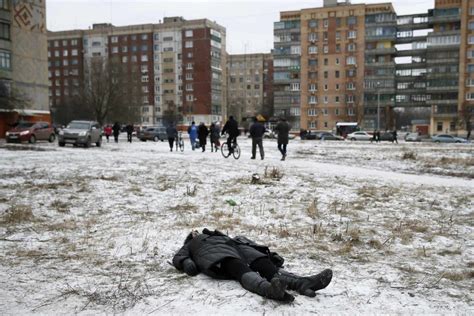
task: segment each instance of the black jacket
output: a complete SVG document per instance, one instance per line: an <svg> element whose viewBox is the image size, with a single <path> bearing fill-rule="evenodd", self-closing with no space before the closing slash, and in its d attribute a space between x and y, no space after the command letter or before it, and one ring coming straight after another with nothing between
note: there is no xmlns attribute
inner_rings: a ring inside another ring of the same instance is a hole
<svg viewBox="0 0 474 316"><path fill-rule="evenodd" d="M220 268L219 263L226 258L234 258L243 260L250 264L257 259L268 256L271 260L277 253L270 253L269 248L265 246L257 244L251 240L243 236L232 238L216 230L212 232L205 228L202 233L196 237L188 241L175 255L173 259L173 264L178 270L183 271L183 264L184 260L189 259L193 260L199 270L205 274L212 277L222 279L230 278ZM283 262L278 263L274 262L277 266L281 266Z"/></svg>
<svg viewBox="0 0 474 316"><path fill-rule="evenodd" d="M206 144L206 139L209 133L209 131L207 127L203 124L200 124L198 128L198 137L201 144Z"/></svg>
<svg viewBox="0 0 474 316"><path fill-rule="evenodd" d="M173 139L177 137L178 133L176 127L172 126L168 126L166 129L167 137L169 138L173 138Z"/></svg>
<svg viewBox="0 0 474 316"><path fill-rule="evenodd" d="M265 128L261 123L257 121L258 122L254 122L250 128L250 136L253 138L262 138L264 134L266 129Z"/></svg>
<svg viewBox="0 0 474 316"><path fill-rule="evenodd" d="M240 133L238 128L238 124L236 120L234 119L229 119L224 126L222 130L222 134L224 134L227 132L231 137L235 137L239 136Z"/></svg>
<svg viewBox="0 0 474 316"><path fill-rule="evenodd" d="M282 121L278 123L274 130L277 133L278 137L278 143L284 144L288 144L289 138L288 134L289 136L290 127L288 123L284 121Z"/></svg>

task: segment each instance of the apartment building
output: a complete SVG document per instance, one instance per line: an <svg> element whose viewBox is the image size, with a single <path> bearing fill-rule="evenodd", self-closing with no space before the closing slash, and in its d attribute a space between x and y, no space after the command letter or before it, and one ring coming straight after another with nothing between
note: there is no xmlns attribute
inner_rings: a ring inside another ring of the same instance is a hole
<svg viewBox="0 0 474 316"><path fill-rule="evenodd" d="M436 0L434 8L424 13L397 16L391 3L367 4L352 4L348 1L326 0L323 7L284 12L280 13L280 21L274 24L275 114L289 117L295 127L306 129L335 129L337 121L356 121L365 129L390 129L401 126L396 119L398 113L412 113L414 119L425 119L431 128L423 132L432 134L442 132L461 134L466 132L466 118L472 116L473 90L473 70L474 21L472 1L454 0Z"/></svg>
<svg viewBox="0 0 474 316"><path fill-rule="evenodd" d="M90 30L74 30L48 33L48 47L51 107L61 106L66 99L75 94L78 87L85 79L85 64L94 57L113 58L128 66L128 72L140 72L142 101L140 122L135 123L144 125L165 124L171 120L183 126L193 121L209 123L221 120L226 107L225 56L225 28L208 20L186 20L181 17L168 17L159 23L116 27L110 24L95 24Z"/></svg>
<svg viewBox="0 0 474 316"><path fill-rule="evenodd" d="M12 124L20 120L33 121L45 120L49 122L50 116L48 101L47 54L46 44L47 42L45 12L45 1L22 1L0 0L0 80L2 87L2 98L15 98L24 104L19 108L3 108L4 104L0 105L0 137L3 137Z"/></svg>
<svg viewBox="0 0 474 316"><path fill-rule="evenodd" d="M227 90L227 114L232 115L239 121L245 121L260 114L268 118L272 115L273 98L272 91L273 67L272 54L237 54L235 55L228 55L227 60Z"/></svg>

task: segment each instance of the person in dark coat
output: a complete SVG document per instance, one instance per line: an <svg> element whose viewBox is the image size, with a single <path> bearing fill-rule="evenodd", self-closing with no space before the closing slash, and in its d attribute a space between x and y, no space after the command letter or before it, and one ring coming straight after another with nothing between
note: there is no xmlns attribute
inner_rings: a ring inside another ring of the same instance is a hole
<svg viewBox="0 0 474 316"><path fill-rule="evenodd" d="M174 142L177 138L178 134L176 127L175 128L174 123L170 123L166 130L166 131L171 153L173 150Z"/></svg>
<svg viewBox="0 0 474 316"><path fill-rule="evenodd" d="M115 122L112 128L115 142L118 143L118 139L120 132L121 128L118 122Z"/></svg>
<svg viewBox="0 0 474 316"><path fill-rule="evenodd" d="M172 262L175 268L191 276L201 273L217 279L230 279L239 281L243 288L264 297L288 303L294 300L294 296L288 293L287 289L296 291L300 294L311 297L316 296L315 292L324 288L329 284L332 278L332 271L327 269L317 275L306 277L301 277L283 270L284 259L275 252L271 252L267 246L258 244L244 236L230 237L217 230L211 231L206 228L201 233L194 231L189 234L180 250L174 256Z"/></svg>
<svg viewBox="0 0 474 316"><path fill-rule="evenodd" d="M381 135L380 130L377 130L376 133L376 141L377 143L381 141Z"/></svg>
<svg viewBox="0 0 474 316"><path fill-rule="evenodd" d="M212 123L210 127L210 134L211 152L213 152L215 148L215 152L217 152L220 146L220 140L219 142L220 134L220 129L218 125L214 123Z"/></svg>
<svg viewBox="0 0 474 316"><path fill-rule="evenodd" d="M286 158L287 152L287 147L289 140L289 135L290 127L285 118L280 118L280 120L276 127L274 128L274 132L277 133L277 143L278 149L282 155L281 161L282 160L283 162Z"/></svg>
<svg viewBox="0 0 474 316"><path fill-rule="evenodd" d="M265 128L261 122L259 122L257 118L254 118L254 121L250 128L249 132L252 139L252 155L251 159L255 159L256 157L256 148L258 145L261 159L262 161L264 158L263 137L266 129Z"/></svg>
<svg viewBox="0 0 474 316"><path fill-rule="evenodd" d="M202 152L205 152L205 147L207 143L207 136L209 135L209 131L205 124L201 122L198 128L198 136L200 147L202 148Z"/></svg>
<svg viewBox="0 0 474 316"><path fill-rule="evenodd" d="M397 136L397 132L395 128L392 133L392 143L396 142L398 144Z"/></svg>
<svg viewBox="0 0 474 316"><path fill-rule="evenodd" d="M131 143L132 143L132 136L134 129L134 128L133 124L128 124L125 129L127 134L127 141Z"/></svg>
<svg viewBox="0 0 474 316"><path fill-rule="evenodd" d="M221 133L223 136L226 132L229 135L227 141L227 145L230 153L232 153L233 152L232 143L236 143L237 139L237 138L240 134L237 121L235 120L233 116L229 116L229 119L224 126Z"/></svg>

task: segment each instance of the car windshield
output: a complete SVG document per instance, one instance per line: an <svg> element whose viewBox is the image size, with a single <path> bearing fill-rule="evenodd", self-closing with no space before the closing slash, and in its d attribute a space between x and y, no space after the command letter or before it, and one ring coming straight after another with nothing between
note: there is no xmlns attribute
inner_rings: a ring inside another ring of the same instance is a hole
<svg viewBox="0 0 474 316"><path fill-rule="evenodd" d="M32 127L35 123L23 122L24 123L19 123L17 126L17 128L28 128Z"/></svg>
<svg viewBox="0 0 474 316"><path fill-rule="evenodd" d="M89 123L79 122L71 122L68 126L69 129L89 129L90 125Z"/></svg>

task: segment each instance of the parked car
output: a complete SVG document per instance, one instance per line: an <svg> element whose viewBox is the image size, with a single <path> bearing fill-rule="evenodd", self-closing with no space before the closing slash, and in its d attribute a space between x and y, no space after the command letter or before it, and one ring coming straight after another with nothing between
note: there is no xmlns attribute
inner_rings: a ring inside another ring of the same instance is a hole
<svg viewBox="0 0 474 316"><path fill-rule="evenodd" d="M432 141L436 143L467 143L467 140L463 138L457 137L451 136L453 135L444 134L440 134L438 135L432 136Z"/></svg>
<svg viewBox="0 0 474 316"><path fill-rule="evenodd" d="M419 133L417 132L413 132L415 133L407 133L404 138L406 142L421 142L421 137Z"/></svg>
<svg viewBox="0 0 474 316"><path fill-rule="evenodd" d="M63 147L67 144L72 144L73 146L82 145L86 148L90 147L92 143L95 143L97 147L101 147L102 137L102 130L97 122L93 121L71 121L66 128L59 131L58 140L58 145Z"/></svg>
<svg viewBox="0 0 474 316"><path fill-rule="evenodd" d="M167 139L166 128L164 127L148 127L145 129L140 131L137 136L141 141L153 140L153 141L157 142L158 140L163 141Z"/></svg>
<svg viewBox="0 0 474 316"><path fill-rule="evenodd" d="M370 134L364 131L356 131L358 132L354 132L347 135L347 139L351 140L352 141L360 140L361 141L368 141L372 140L373 136Z"/></svg>
<svg viewBox="0 0 474 316"><path fill-rule="evenodd" d="M340 136L334 135L333 133L325 132L327 133L322 133L320 134L320 138L322 141L333 140L339 141L344 140L344 138Z"/></svg>
<svg viewBox="0 0 474 316"><path fill-rule="evenodd" d="M6 132L6 143L17 142L22 142L27 141L30 143L34 143L38 140L47 140L53 143L56 137L54 129L50 123L46 122L21 122L12 129Z"/></svg>
<svg viewBox="0 0 474 316"><path fill-rule="evenodd" d="M393 142L394 140L393 133L391 132L382 132L380 136L380 141L388 141Z"/></svg>

